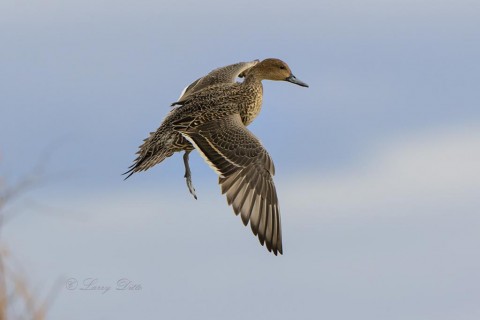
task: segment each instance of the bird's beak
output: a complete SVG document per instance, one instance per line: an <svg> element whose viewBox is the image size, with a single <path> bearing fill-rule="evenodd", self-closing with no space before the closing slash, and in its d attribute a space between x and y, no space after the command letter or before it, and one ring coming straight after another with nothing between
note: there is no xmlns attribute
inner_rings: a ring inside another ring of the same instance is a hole
<svg viewBox="0 0 480 320"><path fill-rule="evenodd" d="M285 81L287 81L298 85L304 87L309 87L308 84L305 83L299 80L292 74L290 76L285 79Z"/></svg>

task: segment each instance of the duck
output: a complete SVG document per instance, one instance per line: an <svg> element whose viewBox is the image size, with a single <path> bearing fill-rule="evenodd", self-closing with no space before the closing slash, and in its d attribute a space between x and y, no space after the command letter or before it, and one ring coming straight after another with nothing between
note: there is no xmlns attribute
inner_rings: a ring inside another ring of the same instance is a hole
<svg viewBox="0 0 480 320"><path fill-rule="evenodd" d="M188 154L195 149L218 175L222 194L225 194L228 205L232 206L234 213L239 216L246 227L249 222L253 234L258 237L260 244L276 255L283 254L282 233L279 207L277 194L273 179L275 171L272 159L260 141L247 127L261 112L263 93L262 80L285 81L304 87L309 86L295 77L287 64L278 58L268 58L256 63L252 66L239 72L244 78L243 82L239 83L229 77L224 80L195 88L200 82L201 78L188 86L177 102L173 103L174 107L167 115L158 129L149 136L140 147L137 158L127 172L127 178L137 172L147 170L177 152L184 151L185 176L190 193L196 198L195 190L191 182L191 173L188 163Z"/></svg>

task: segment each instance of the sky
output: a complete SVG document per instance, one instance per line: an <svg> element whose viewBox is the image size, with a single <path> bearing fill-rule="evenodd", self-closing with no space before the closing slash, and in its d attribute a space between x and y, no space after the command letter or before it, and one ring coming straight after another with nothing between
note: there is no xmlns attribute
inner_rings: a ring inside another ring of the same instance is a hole
<svg viewBox="0 0 480 320"><path fill-rule="evenodd" d="M287 1L76 1L4 1L0 5L0 174L3 184L14 185L41 166L40 182L6 207L13 217L2 228L1 238L42 298L55 288L47 319L243 319L250 317L272 319L400 319L471 320L480 318L480 214L480 63L480 3L476 1L385 0ZM195 202L184 183L181 155L177 154L153 168L123 181L121 174L128 168L141 141L158 126L185 86L220 65L276 57L287 62L296 76L311 86L306 89L289 83L264 81L263 111L249 128L261 140L276 164L275 182L281 207L284 255L275 257L245 228L221 195L215 174L197 153L191 156L192 179L199 199ZM131 290L116 290L127 281ZM80 290L93 281L94 290Z"/></svg>

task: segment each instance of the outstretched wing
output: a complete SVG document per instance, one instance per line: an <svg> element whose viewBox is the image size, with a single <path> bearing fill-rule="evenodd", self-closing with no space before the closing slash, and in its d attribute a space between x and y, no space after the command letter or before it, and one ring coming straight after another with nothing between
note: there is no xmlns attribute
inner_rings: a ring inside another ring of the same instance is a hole
<svg viewBox="0 0 480 320"><path fill-rule="evenodd" d="M272 177L274 173L274 165L268 153L259 141L244 125L239 114L234 114L221 119L215 120L195 126L195 122L190 119L186 121L179 121L174 123L175 129L182 133L197 149L204 158L219 175L219 181L223 194L226 194L228 204L232 206L236 215L240 214L243 222L246 226L250 222L253 233L257 235L262 245L266 244L267 249L277 255L277 252L282 253L282 241L280 217L277 196Z"/></svg>
<svg viewBox="0 0 480 320"><path fill-rule="evenodd" d="M210 86L223 83L234 83L237 77L241 77L246 70L257 64L260 61L258 60L247 62L241 62L226 66L218 68L212 71L205 76L200 78L196 80L184 89L179 97L177 102L173 103L172 106L183 103L190 95L203 89Z"/></svg>

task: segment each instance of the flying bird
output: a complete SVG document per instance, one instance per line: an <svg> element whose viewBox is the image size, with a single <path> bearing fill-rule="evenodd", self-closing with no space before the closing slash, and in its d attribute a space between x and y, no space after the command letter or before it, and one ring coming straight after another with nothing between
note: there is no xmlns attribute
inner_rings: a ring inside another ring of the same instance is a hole
<svg viewBox="0 0 480 320"><path fill-rule="evenodd" d="M125 173L129 178L133 173L146 170L162 161L176 152L184 151L185 178L190 193L196 198L195 190L191 180L191 173L188 161L190 152L195 148L205 160L219 176L222 194L226 194L228 204L232 206L236 215L240 215L245 226L249 223L254 234L258 236L260 243L275 254L283 254L281 225L277 195L272 178L275 172L273 161L259 140L246 128L257 116L261 110L263 91L262 80L287 81L305 87L309 86L295 77L286 63L278 59L271 58L260 61L243 62L216 69L204 77L198 79L186 88L177 101L172 104L173 108L167 115L158 129L149 136L140 147L133 165ZM235 81L237 77L245 77L240 84Z"/></svg>

